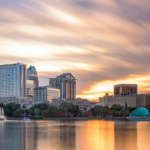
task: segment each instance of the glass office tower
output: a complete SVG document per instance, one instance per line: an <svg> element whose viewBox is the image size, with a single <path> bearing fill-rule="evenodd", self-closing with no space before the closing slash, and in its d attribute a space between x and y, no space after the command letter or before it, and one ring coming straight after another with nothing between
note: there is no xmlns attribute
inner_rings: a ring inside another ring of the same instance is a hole
<svg viewBox="0 0 150 150"><path fill-rule="evenodd" d="M7 100L18 97L26 97L26 64L18 63L16 64L10 64L4 65L0 65L0 100Z"/></svg>

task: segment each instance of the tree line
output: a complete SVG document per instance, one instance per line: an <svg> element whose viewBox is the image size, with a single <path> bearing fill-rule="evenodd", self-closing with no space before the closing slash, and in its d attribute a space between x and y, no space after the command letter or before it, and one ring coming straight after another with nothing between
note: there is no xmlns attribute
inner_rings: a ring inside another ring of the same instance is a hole
<svg viewBox="0 0 150 150"><path fill-rule="evenodd" d="M10 103L6 104L6 106L2 104L0 104L0 107L3 107L4 109L5 115L11 117L22 117L24 113L27 116L35 116L54 117L83 117L102 116L119 116L128 116L130 112L137 108L127 107L127 106L125 107L115 104L110 108L107 106L101 107L103 106L96 106L90 109L91 110L86 110L86 108L82 111L80 110L78 105L71 104L71 103L64 102L58 107L51 106L51 105L46 103L36 104L30 108L28 110L24 104L21 109L21 105L16 103ZM149 105L149 109L150 111L150 107Z"/></svg>

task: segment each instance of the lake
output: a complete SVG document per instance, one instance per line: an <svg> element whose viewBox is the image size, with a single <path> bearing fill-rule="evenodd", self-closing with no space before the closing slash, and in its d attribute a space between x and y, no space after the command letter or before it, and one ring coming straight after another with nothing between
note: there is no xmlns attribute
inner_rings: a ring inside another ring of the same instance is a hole
<svg viewBox="0 0 150 150"><path fill-rule="evenodd" d="M80 121L70 120L54 120L32 121L27 121L25 122L20 120L16 121L6 120L8 121L0 121L0 150L149 150L150 138L150 121L145 122L139 121L140 122L128 121L115 121L93 120Z"/></svg>

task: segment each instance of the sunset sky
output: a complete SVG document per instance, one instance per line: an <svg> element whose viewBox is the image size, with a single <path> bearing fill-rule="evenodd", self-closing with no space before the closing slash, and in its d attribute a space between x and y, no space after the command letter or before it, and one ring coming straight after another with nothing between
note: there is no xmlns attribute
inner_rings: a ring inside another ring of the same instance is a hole
<svg viewBox="0 0 150 150"><path fill-rule="evenodd" d="M150 12L150 2L146 0L78 0L0 0L0 64L7 64L19 62L35 66L39 75L40 85L48 85L48 79L46 78L54 77L63 73L72 73L77 79L77 97L87 98L90 100L96 100L106 92L111 93L113 92L113 85L121 83L131 83L138 84L138 93L150 93Z"/></svg>

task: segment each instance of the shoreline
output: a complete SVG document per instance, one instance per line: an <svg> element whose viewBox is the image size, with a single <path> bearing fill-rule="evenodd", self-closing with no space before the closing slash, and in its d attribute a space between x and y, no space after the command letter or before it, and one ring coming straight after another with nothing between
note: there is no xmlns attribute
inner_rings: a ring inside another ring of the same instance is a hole
<svg viewBox="0 0 150 150"><path fill-rule="evenodd" d="M67 117L58 118L48 117L50 118L38 119L30 119L30 121L36 121L34 120L39 121L45 120L46 121L51 120L55 121L56 120L62 120L75 121L79 121L94 120L98 120L113 121L132 121L136 120L134 121L138 120L140 121L141 120L145 120L150 121L150 118L142 117L131 117L133 118L127 117L114 117L112 118L108 117L110 118L102 117L71 117L65 118ZM6 117L6 120L22 120L23 122L23 118L17 117ZM25 119L29 119L28 117Z"/></svg>

